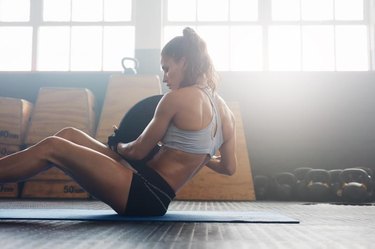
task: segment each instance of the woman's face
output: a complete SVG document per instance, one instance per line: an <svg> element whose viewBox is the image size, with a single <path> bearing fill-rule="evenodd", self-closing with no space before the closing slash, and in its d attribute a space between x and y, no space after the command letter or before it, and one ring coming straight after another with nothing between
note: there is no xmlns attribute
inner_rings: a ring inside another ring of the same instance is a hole
<svg viewBox="0 0 375 249"><path fill-rule="evenodd" d="M169 89L174 90L179 89L182 81L184 80L185 68L185 60L186 59L182 58L178 61L175 61L172 57L166 56L162 56L161 59L161 66L164 72L163 80L164 84L165 82L169 88Z"/></svg>

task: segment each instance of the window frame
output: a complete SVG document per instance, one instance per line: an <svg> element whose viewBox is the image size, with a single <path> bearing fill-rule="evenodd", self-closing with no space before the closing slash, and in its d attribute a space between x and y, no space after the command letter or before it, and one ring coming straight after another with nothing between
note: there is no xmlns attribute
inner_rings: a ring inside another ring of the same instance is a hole
<svg viewBox="0 0 375 249"><path fill-rule="evenodd" d="M333 25L334 41L335 43L335 32L336 26L343 25L365 25L367 28L367 57L368 69L363 71L373 71L374 69L375 59L372 53L374 45L374 39L371 35L375 33L371 24L371 19L374 19L375 12L374 8L375 3L370 0L363 0L363 20L335 20L335 11L333 8L333 20L319 21L312 21L302 20L300 15L300 20L292 21L278 21L272 20L272 0L258 0L258 21L197 21L199 20L191 21L168 21L168 0L164 0L163 9L163 22L162 29L169 26L189 26L195 28L199 26L228 26L228 27L240 25L252 26L253 25L260 26L262 30L262 51L263 61L262 70L259 72L276 71L274 70L270 70L269 55L268 57L269 46L268 41L269 27L276 25L299 25L301 30L300 35L300 47L301 51L300 56L300 66L299 70L293 70L293 72L311 72L314 70L303 70L303 44L302 35L303 37L302 27L310 25ZM334 67L333 72L341 71L343 70L337 70L336 53L336 44L333 44L334 48ZM330 72L333 70L322 70L322 72ZM227 71L232 71L229 64ZM300 14L302 8L300 3ZM248 71L255 71L253 70L245 70ZM338 0L334 0L333 3ZM230 0L228 0L229 5Z"/></svg>
<svg viewBox="0 0 375 249"><path fill-rule="evenodd" d="M131 21L93 21L87 22L79 21L43 21L43 0L30 0L30 17L29 21L23 22L0 22L0 27L32 27L32 44L31 67L29 71L34 72L45 72L45 70L37 70L38 42L38 36L39 28L44 26L53 27L67 26L71 27L78 26L98 26L102 27L111 26L133 27L136 28L135 16L136 4L136 0L131 0L131 4L132 8L131 13ZM61 72L71 72L71 62L69 62L69 70L61 70ZM104 71L103 68L103 58L104 60L103 53L101 57L102 62L100 71ZM21 72L25 70L18 70L15 72ZM71 56L69 54L69 59Z"/></svg>

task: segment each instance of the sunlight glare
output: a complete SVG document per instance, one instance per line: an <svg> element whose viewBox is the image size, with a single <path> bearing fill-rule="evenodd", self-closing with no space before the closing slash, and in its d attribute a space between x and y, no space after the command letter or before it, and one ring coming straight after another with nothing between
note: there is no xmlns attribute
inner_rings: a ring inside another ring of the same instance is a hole
<svg viewBox="0 0 375 249"><path fill-rule="evenodd" d="M337 70L342 71L363 71L368 70L368 58L367 27L364 25L360 26L348 25L343 26L336 26L336 60Z"/></svg>
<svg viewBox="0 0 375 249"><path fill-rule="evenodd" d="M103 5L102 0L72 0L72 21L102 21L103 19Z"/></svg>
<svg viewBox="0 0 375 249"><path fill-rule="evenodd" d="M0 0L0 21L7 22L26 22L30 20L30 0Z"/></svg>
<svg viewBox="0 0 375 249"><path fill-rule="evenodd" d="M335 2L335 19L338 20L363 20L364 16L363 0L341 0L337 1L337 0Z"/></svg>
<svg viewBox="0 0 375 249"><path fill-rule="evenodd" d="M310 26L304 26L302 31L303 39L302 43L303 45L303 71L334 71L334 30L332 25L312 25Z"/></svg>
<svg viewBox="0 0 375 249"><path fill-rule="evenodd" d="M198 26L197 31L200 36L206 41L208 51L213 61L214 65L217 70L228 70L229 66L229 26Z"/></svg>
<svg viewBox="0 0 375 249"><path fill-rule="evenodd" d="M42 27L39 29L38 58L37 70L44 71L65 71L69 70L69 51L70 31L70 27L66 26L62 27Z"/></svg>
<svg viewBox="0 0 375 249"><path fill-rule="evenodd" d="M329 20L333 20L333 0L301 0L302 18L302 20L315 21Z"/></svg>
<svg viewBox="0 0 375 249"><path fill-rule="evenodd" d="M230 0L230 20L233 21L254 21L258 20L258 0Z"/></svg>
<svg viewBox="0 0 375 249"><path fill-rule="evenodd" d="M46 21L70 21L71 15L70 10L71 12L71 0L44 0L43 3L43 20Z"/></svg>
<svg viewBox="0 0 375 249"><path fill-rule="evenodd" d="M262 30L260 26L235 26L231 28L231 32L230 57L230 70L235 71L258 71L262 70L262 62L263 64L262 55Z"/></svg>
<svg viewBox="0 0 375 249"><path fill-rule="evenodd" d="M196 1L186 0L168 0L168 20L171 21L195 21L196 19Z"/></svg>
<svg viewBox="0 0 375 249"><path fill-rule="evenodd" d="M71 44L71 71L100 71L102 62L102 27L95 26L87 27L76 26L72 27Z"/></svg>
<svg viewBox="0 0 375 249"><path fill-rule="evenodd" d="M228 19L228 0L199 0L198 3L197 9L198 13L198 21L227 21Z"/></svg>
<svg viewBox="0 0 375 249"><path fill-rule="evenodd" d="M0 71L29 71L31 68L31 55L32 47L31 49L32 39L32 27L0 27L0 37L7 37L7 39L0 39Z"/></svg>
<svg viewBox="0 0 375 249"><path fill-rule="evenodd" d="M282 0L284 1L276 0L272 0L272 20L279 21L293 21L300 20L300 0Z"/></svg>
<svg viewBox="0 0 375 249"><path fill-rule="evenodd" d="M300 30L299 26L295 25L284 26L282 25L277 25L269 27L269 35L268 39L269 45L269 64L270 70L281 71L298 71L302 68L300 68L301 55Z"/></svg>
<svg viewBox="0 0 375 249"><path fill-rule="evenodd" d="M129 21L131 20L132 6L132 1L130 0L104 0L104 21Z"/></svg>
<svg viewBox="0 0 375 249"><path fill-rule="evenodd" d="M104 27L103 50L103 70L114 71L122 71L121 61L123 57L134 57L135 44L134 43L135 39L134 38L134 27L121 27L114 26L110 27Z"/></svg>

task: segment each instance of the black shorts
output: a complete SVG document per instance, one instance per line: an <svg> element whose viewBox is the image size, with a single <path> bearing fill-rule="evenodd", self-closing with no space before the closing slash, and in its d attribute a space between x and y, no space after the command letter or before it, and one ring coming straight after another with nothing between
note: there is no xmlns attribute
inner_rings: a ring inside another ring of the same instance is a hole
<svg viewBox="0 0 375 249"><path fill-rule="evenodd" d="M133 174L133 178L131 184L127 204L124 215L135 216L161 216L165 214L171 201L174 199L175 195L174 190L170 186L156 171L149 167L145 165L137 165L131 164L138 172Z"/></svg>

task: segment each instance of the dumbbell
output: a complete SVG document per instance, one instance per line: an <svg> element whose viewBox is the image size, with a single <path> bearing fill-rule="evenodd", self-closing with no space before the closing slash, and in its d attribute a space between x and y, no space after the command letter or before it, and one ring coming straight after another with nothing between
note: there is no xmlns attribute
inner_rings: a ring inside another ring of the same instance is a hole
<svg viewBox="0 0 375 249"><path fill-rule="evenodd" d="M287 172L283 172L275 175L274 178L275 185L276 195L275 197L279 200L289 201L294 199L294 192L296 181L295 175L291 173Z"/></svg>
<svg viewBox="0 0 375 249"><path fill-rule="evenodd" d="M311 169L306 175L305 179L307 190L307 196L310 201L327 201L331 198L330 177L330 176L327 170L321 169Z"/></svg>
<svg viewBox="0 0 375 249"><path fill-rule="evenodd" d="M347 168L342 171L340 175L341 184L342 192L342 201L357 203L369 201L371 193L371 178L369 174L363 169L359 168Z"/></svg>
<svg viewBox="0 0 375 249"><path fill-rule="evenodd" d="M269 198L269 177L264 175L256 175L254 178L254 183L256 198L258 200L265 200Z"/></svg>
<svg viewBox="0 0 375 249"><path fill-rule="evenodd" d="M306 183L305 180L306 174L313 168L305 167L301 167L294 170L293 171L294 176L295 174L296 182L294 192L294 194L297 200L306 201L307 189Z"/></svg>
<svg viewBox="0 0 375 249"><path fill-rule="evenodd" d="M342 190L342 186L341 182L340 175L343 170L341 169L331 169L333 170L329 170L328 172L330 176L330 184L332 195L332 200L335 201L339 201L341 200Z"/></svg>

